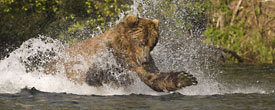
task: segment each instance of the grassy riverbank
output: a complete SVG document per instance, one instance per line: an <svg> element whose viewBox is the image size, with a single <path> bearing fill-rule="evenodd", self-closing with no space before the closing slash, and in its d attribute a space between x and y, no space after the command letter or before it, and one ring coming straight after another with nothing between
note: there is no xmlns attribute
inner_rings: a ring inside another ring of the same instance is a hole
<svg viewBox="0 0 275 110"><path fill-rule="evenodd" d="M209 44L228 49L236 52L240 56L244 59L244 62L255 63L274 63L275 59L275 1L269 0L233 0L235 1L229 0L211 0L211 6L209 10L209 20L208 25L204 33L206 38L205 42ZM238 62L234 58L226 57L231 61Z"/></svg>

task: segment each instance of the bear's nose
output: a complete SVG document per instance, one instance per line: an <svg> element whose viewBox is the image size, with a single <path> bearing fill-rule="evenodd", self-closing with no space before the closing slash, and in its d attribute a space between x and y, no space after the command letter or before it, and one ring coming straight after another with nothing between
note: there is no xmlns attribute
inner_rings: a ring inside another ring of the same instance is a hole
<svg viewBox="0 0 275 110"><path fill-rule="evenodd" d="M149 55L145 55L144 58L143 58L141 63L143 64L147 64L149 62L150 58L150 56Z"/></svg>
<svg viewBox="0 0 275 110"><path fill-rule="evenodd" d="M144 59L143 63L145 63L149 62L150 58L150 49L149 48L145 48L147 49L143 49L145 50L144 53Z"/></svg>

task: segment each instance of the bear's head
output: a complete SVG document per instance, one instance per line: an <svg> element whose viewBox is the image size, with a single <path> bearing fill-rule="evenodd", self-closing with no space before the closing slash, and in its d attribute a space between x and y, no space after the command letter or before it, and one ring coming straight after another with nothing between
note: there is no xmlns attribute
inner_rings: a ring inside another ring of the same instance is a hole
<svg viewBox="0 0 275 110"><path fill-rule="evenodd" d="M118 35L115 39L115 43L118 48L120 52L125 54L129 57L136 63L140 65L148 62L151 56L150 57L150 52L155 46L157 44L159 35L158 22L156 19L152 20L145 18L140 18L132 15L128 15L125 19L121 21L118 25L119 37Z"/></svg>

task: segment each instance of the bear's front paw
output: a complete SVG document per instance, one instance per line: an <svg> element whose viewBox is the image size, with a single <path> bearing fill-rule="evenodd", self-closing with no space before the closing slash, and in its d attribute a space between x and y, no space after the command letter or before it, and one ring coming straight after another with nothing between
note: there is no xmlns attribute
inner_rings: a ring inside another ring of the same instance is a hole
<svg viewBox="0 0 275 110"><path fill-rule="evenodd" d="M197 83L198 83L196 79L193 75L186 73L182 71L183 72L177 72L172 75L171 74L171 79L173 80L175 81L173 81L177 88L180 88L193 85L197 85Z"/></svg>
<svg viewBox="0 0 275 110"><path fill-rule="evenodd" d="M194 85L196 85L198 83L195 77L193 77L193 75L187 73L182 71L183 72L176 72L164 73L160 73L157 78L153 81L153 86L150 87L157 91L161 92L165 91L164 92L174 91L182 88L183 87Z"/></svg>

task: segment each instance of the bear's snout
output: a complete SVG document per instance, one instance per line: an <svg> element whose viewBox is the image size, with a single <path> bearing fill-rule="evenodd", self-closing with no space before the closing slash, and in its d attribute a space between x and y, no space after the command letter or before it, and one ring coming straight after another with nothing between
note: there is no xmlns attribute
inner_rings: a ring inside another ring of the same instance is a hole
<svg viewBox="0 0 275 110"><path fill-rule="evenodd" d="M141 64L145 64L149 62L150 58L150 49L148 48L143 48L142 51L142 55L140 56L138 56L140 63Z"/></svg>

